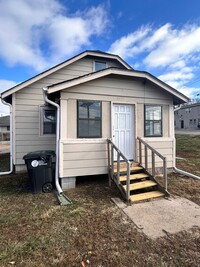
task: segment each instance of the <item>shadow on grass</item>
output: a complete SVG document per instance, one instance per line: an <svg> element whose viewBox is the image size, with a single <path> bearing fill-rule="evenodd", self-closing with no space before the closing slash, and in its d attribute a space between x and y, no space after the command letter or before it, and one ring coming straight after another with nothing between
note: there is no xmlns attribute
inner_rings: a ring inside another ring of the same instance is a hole
<svg viewBox="0 0 200 267"><path fill-rule="evenodd" d="M31 193L28 185L28 178L26 173L22 173L20 174L16 174L6 175L0 176L0 185L1 183L0 190L0 194L3 195L21 194Z"/></svg>
<svg viewBox="0 0 200 267"><path fill-rule="evenodd" d="M5 153L7 154L1 154L0 167L0 172L4 172L9 171L10 163L10 153Z"/></svg>

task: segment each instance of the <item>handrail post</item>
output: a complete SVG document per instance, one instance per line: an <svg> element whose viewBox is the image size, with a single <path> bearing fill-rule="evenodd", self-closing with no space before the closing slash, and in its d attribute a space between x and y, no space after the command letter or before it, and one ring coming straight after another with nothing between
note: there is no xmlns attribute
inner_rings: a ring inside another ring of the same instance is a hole
<svg viewBox="0 0 200 267"><path fill-rule="evenodd" d="M130 197L130 164L128 160L127 165L127 174L126 189L126 193L127 203L129 201Z"/></svg>
<svg viewBox="0 0 200 267"><path fill-rule="evenodd" d="M113 145L111 142L111 177L113 181L114 166L114 159L113 161L114 158L114 154L113 156L114 152Z"/></svg>
<svg viewBox="0 0 200 267"><path fill-rule="evenodd" d="M148 170L148 155L147 146L145 146L145 169Z"/></svg>
<svg viewBox="0 0 200 267"><path fill-rule="evenodd" d="M139 163L142 164L142 145L140 139L139 142Z"/></svg>
<svg viewBox="0 0 200 267"><path fill-rule="evenodd" d="M148 144L148 143L141 139L142 138L137 137L137 139L139 142L139 149L142 153L141 144L145 145L144 146L145 156L145 168L147 171L148 173L148 152L147 148L148 150L149 148L152 153L152 176L155 176L156 172L155 167L155 156L157 156L161 158L163 162L163 169L164 187L165 191L167 191L168 184L167 171L167 158L165 157L155 149ZM141 160L141 154L139 154L140 162ZM141 162L140 163L141 165Z"/></svg>
<svg viewBox="0 0 200 267"><path fill-rule="evenodd" d="M166 156L163 160L163 165L164 179L165 189L167 192L167 182L168 184L167 179L167 167Z"/></svg>
<svg viewBox="0 0 200 267"><path fill-rule="evenodd" d="M110 141L108 138L107 143L108 157L108 176L109 186L111 186L111 175L110 173L111 169L110 171L111 166L110 161Z"/></svg>
<svg viewBox="0 0 200 267"><path fill-rule="evenodd" d="M155 174L155 155L153 151L152 152L152 175L154 178Z"/></svg>
<svg viewBox="0 0 200 267"><path fill-rule="evenodd" d="M118 150L117 152L117 180L118 186L120 183L120 154Z"/></svg>

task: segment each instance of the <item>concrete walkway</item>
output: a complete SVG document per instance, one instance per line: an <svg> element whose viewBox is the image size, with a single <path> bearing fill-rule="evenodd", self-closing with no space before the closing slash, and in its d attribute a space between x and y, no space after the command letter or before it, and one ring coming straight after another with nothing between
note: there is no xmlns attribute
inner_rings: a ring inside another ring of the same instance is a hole
<svg viewBox="0 0 200 267"><path fill-rule="evenodd" d="M128 206L118 198L113 199L114 203L131 219L138 228L144 232L144 234L153 239L164 236L168 233L173 234L181 231L186 230L186 231L195 226L200 227L200 206L184 198L176 197L171 197L168 199L158 199L147 202L132 204L132 206Z"/></svg>

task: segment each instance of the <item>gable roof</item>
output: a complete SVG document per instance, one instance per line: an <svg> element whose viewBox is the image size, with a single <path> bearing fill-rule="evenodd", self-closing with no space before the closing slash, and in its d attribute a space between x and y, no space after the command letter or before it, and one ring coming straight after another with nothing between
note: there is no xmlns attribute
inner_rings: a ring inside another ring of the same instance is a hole
<svg viewBox="0 0 200 267"><path fill-rule="evenodd" d="M132 67L123 60L120 56L107 53L97 50L87 50L83 52L59 64L35 76L21 83L20 83L13 87L1 93L1 98L5 98L20 90L49 75L73 63L85 57L90 56L102 58L112 59L116 60L121 63L124 67L128 69L132 69Z"/></svg>
<svg viewBox="0 0 200 267"><path fill-rule="evenodd" d="M158 86L173 96L174 105L184 103L189 101L189 98L172 87L160 80L154 76L147 72L142 71L128 70L116 68L111 67L113 68L108 68L95 72L91 73L72 79L66 81L51 85L47 87L48 91L49 94L78 85L94 80L111 75L115 75L119 76L137 78L141 78L145 80L147 80Z"/></svg>

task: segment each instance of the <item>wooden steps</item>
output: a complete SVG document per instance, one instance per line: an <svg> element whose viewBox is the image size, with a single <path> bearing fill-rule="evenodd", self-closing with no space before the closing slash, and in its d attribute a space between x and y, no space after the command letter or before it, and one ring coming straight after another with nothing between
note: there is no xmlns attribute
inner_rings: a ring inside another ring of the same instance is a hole
<svg viewBox="0 0 200 267"><path fill-rule="evenodd" d="M145 173L138 173L136 174L131 174L130 177L130 181L141 179L144 179L149 177L149 175ZM120 182L125 182L127 180L127 176L126 175L122 175L121 177L120 175Z"/></svg>
<svg viewBox="0 0 200 267"><path fill-rule="evenodd" d="M145 180L147 181L142 181L135 183L130 184L130 188L131 192L133 190L137 190L145 188L150 187L157 185L157 183L153 181L149 180ZM126 189L126 185L122 186L125 188L123 189Z"/></svg>
<svg viewBox="0 0 200 267"><path fill-rule="evenodd" d="M144 169L140 166L131 166L130 169L131 172L135 172L143 170ZM121 169L120 167L120 173L124 173L128 170L127 169L126 167L122 167ZM117 168L114 168L114 173L117 173Z"/></svg>
<svg viewBox="0 0 200 267"><path fill-rule="evenodd" d="M145 200L156 198L165 196L163 195L165 194L159 191L150 191L152 192L143 193L132 195L131 194L130 199L133 203L134 202Z"/></svg>
<svg viewBox="0 0 200 267"><path fill-rule="evenodd" d="M130 200L131 202L135 202L147 200L154 198L162 197L166 194L162 192L161 193L160 188L161 188L155 180L145 171L143 167L139 166L140 165L136 162L131 162L130 171ZM118 186L125 197L126 195L126 186L127 176L126 171L127 173L127 167L126 163L122 162L120 164L120 178L119 176L120 184ZM114 178L117 184L117 165L118 164L114 163Z"/></svg>

